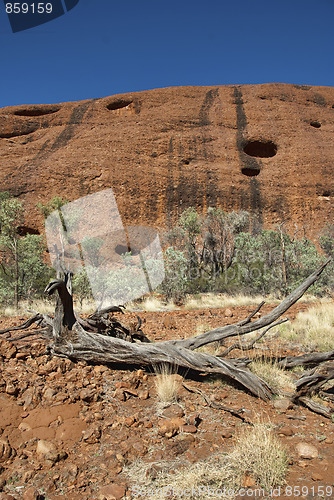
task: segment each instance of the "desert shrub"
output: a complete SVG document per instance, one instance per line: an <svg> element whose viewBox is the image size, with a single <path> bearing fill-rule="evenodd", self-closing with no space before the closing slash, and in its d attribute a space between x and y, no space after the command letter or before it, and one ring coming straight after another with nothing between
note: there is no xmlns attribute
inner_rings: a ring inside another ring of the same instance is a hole
<svg viewBox="0 0 334 500"><path fill-rule="evenodd" d="M72 279L73 291L74 296L78 299L81 307L83 306L83 300L92 300L93 296L91 287L87 273L86 269L83 267L76 273L74 275Z"/></svg>
<svg viewBox="0 0 334 500"><path fill-rule="evenodd" d="M333 294L334 290L334 224L328 223L321 232L319 239L320 245L322 249L327 257L331 257L332 261L327 267L321 277L321 282L328 292L328 293Z"/></svg>
<svg viewBox="0 0 334 500"><path fill-rule="evenodd" d="M270 230L264 230L255 236L249 233L241 233L237 235L235 243L236 249L232 268L235 272L230 274L231 283L239 283L244 290L252 293L273 294L280 296L288 294L319 266L321 261L321 256L317 250L315 244L305 238L301 240L294 240L288 234L284 234L284 254L283 254L280 234L276 231ZM320 294L324 287L323 282L313 285L311 292ZM225 280L229 283L229 279Z"/></svg>
<svg viewBox="0 0 334 500"><path fill-rule="evenodd" d="M284 231L284 223L275 230L263 230L250 216L248 212L244 211L227 213L219 208L209 207L205 216L200 216L194 208L189 208L183 212L178 223L166 236L166 241L169 246L165 252L167 271L165 287L162 291L170 296L180 294L192 293L215 292L255 294L285 296L295 288L324 261L323 256L318 250L315 244L305 237L297 239L298 232L292 237ZM310 290L313 294L320 295L328 292L332 293L334 285L334 263L333 261ZM334 240L334 224L328 224L321 234L320 241L323 252L333 256Z"/></svg>
<svg viewBox="0 0 334 500"><path fill-rule="evenodd" d="M0 295L0 300L2 304L9 305L13 303L17 308L19 300L25 299L32 300L33 297L42 297L45 285L53 274L51 268L45 264L44 260L45 244L42 236L29 234L22 236L19 235L18 229L24 222L24 208L21 202L15 198L11 198L9 193L0 193L0 283L1 288Z"/></svg>
<svg viewBox="0 0 334 500"><path fill-rule="evenodd" d="M188 269L188 261L184 253L180 250L178 250L173 247L168 247L164 253L165 273L165 277L159 289L165 294L167 299L175 298L177 299L183 297L186 291L188 281L188 277L187 273Z"/></svg>

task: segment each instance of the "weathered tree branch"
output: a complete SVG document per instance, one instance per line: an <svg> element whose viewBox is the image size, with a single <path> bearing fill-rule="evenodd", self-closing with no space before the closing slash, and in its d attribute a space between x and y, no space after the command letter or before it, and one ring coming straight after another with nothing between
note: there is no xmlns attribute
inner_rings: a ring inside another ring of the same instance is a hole
<svg viewBox="0 0 334 500"><path fill-rule="evenodd" d="M256 337L250 342L248 343L237 342L231 345L220 354L219 357L224 357L228 355L232 350L237 349L244 351L250 350L255 346L253 345L266 335L265 334L272 328L289 320L286 318L284 318L270 325L266 328Z"/></svg>
<svg viewBox="0 0 334 500"><path fill-rule="evenodd" d="M309 367L316 366L325 361L334 360L334 350L329 352L321 353L323 352L317 353L319 352L293 357L294 356L284 358L279 361L278 366L282 368L289 369L294 368L298 366L307 366Z"/></svg>
<svg viewBox="0 0 334 500"><path fill-rule="evenodd" d="M331 259L329 259L313 273L297 288L274 309L268 314L251 323L243 325L228 325L224 327L220 327L213 330L188 339L173 341L177 345L193 350L213 342L222 340L229 337L236 336L240 336L262 328L267 326L278 319L281 316L296 302L301 298L306 291L319 277Z"/></svg>
<svg viewBox="0 0 334 500"><path fill-rule="evenodd" d="M244 320L234 325L225 326L188 339L148 343L144 343L146 338L140 329L141 324L140 320L134 330L124 327L117 319L99 314L85 320L80 319L74 312L71 288L65 282L59 279L53 280L46 288L46 292L50 295L57 291L57 298L54 319L42 317L48 324L52 323L53 339L54 343L50 347L50 352L56 355L89 362L108 364L135 365L148 367L159 364L169 364L185 370L193 370L197 372L218 374L229 378L241 385L255 395L265 400L271 399L273 392L269 385L247 369L240 365L239 360L230 360L204 353L195 352L195 349L216 341L220 341L228 337L239 336L264 328L265 329L254 342L260 338L272 327L284 321L279 319L305 292L318 278L325 267L329 263L330 259L311 275L270 313L252 322L250 321L263 305L262 303ZM321 386L324 379L315 379L313 373L313 378L304 381L300 380L297 386L297 397L304 397L304 388ZM26 328L28 322L33 323L35 316L16 329ZM119 331L122 338L112 337L114 331ZM133 342L136 337L141 342Z"/></svg>

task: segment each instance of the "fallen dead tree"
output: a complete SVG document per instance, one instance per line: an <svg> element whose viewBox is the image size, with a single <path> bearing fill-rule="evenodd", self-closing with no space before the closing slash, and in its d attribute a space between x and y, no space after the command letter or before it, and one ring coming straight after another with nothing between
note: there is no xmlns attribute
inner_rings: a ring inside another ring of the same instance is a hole
<svg viewBox="0 0 334 500"><path fill-rule="evenodd" d="M32 324L32 319L41 323L41 316L44 323L41 327L51 328L53 341L49 346L49 350L52 354L70 359L110 365L150 367L163 364L168 364L182 370L210 374L219 374L232 380L256 396L269 401L274 392L267 383L248 370L244 361L223 358L234 348L248 351L270 328L288 320L281 317L291 306L301 298L306 291L319 277L329 261L328 260L277 306L271 312L256 320L251 321L264 303L260 304L246 319L236 324L224 326L187 339L156 342L150 342L142 332L140 319L134 328L126 328L116 317L110 316L110 312L124 312L119 308L98 312L86 319L82 319L74 313L69 274L65 274L65 280L57 279L50 282L45 291L49 296L57 291L57 297L54 318L44 315L36 315L20 327L25 329ZM260 331L255 341L248 344L237 342L224 351L219 357L196 351L199 348L214 342L221 341L234 337L240 337L253 331ZM300 380L294 400L298 403L298 398L305 398L306 391L300 389L309 386L311 382ZM333 370L328 370L326 381L334 377ZM312 387L318 387L315 381Z"/></svg>

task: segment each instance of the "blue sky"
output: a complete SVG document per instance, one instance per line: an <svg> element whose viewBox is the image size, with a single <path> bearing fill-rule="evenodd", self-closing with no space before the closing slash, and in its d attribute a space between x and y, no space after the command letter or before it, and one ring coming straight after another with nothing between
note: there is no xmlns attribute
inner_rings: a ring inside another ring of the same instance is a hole
<svg viewBox="0 0 334 500"><path fill-rule="evenodd" d="M334 28L334 0L221 0L191 1L131 0L119 2L112 0L80 0L77 6L61 17L43 25L13 34L2 2L0 5L0 69L0 107L19 104L52 103L101 97L114 94L162 87L188 85L249 84L273 82L333 86L334 76Z"/></svg>

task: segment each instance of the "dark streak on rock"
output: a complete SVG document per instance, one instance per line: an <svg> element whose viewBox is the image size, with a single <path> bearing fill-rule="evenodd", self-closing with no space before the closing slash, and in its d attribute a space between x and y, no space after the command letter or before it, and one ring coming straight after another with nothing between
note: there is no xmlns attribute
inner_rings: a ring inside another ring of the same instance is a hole
<svg viewBox="0 0 334 500"><path fill-rule="evenodd" d="M77 125L81 125L84 115L88 109L91 103L91 101L80 105L74 108L69 119L68 123L65 128L57 138L51 147L51 151L53 151L63 147L67 144L74 135Z"/></svg>
<svg viewBox="0 0 334 500"><path fill-rule="evenodd" d="M261 161L244 153L243 148L245 144L245 139L244 134L247 127L247 119L243 104L242 92L240 87L234 87L234 96L236 107L237 123L236 144L242 168L246 171L261 171ZM254 177L250 177L249 209L256 214L259 222L262 227L263 219L263 210L259 180ZM243 199L240 205L244 206Z"/></svg>

